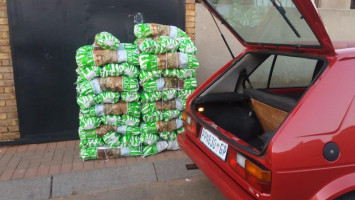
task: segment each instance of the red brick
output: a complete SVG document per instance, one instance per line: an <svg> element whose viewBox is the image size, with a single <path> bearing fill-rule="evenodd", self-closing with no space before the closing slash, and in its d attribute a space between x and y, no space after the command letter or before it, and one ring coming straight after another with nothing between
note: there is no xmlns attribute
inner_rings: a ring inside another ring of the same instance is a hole
<svg viewBox="0 0 355 200"><path fill-rule="evenodd" d="M60 173L62 174L71 172L72 168L72 163L68 164L63 164L61 165L61 169Z"/></svg>
<svg viewBox="0 0 355 200"><path fill-rule="evenodd" d="M18 115L16 111L15 113L7 113L6 116L7 119L18 119Z"/></svg>
<svg viewBox="0 0 355 200"><path fill-rule="evenodd" d="M5 100L0 100L0 106L5 106L6 102ZM1 87L0 89L1 91Z"/></svg>
<svg viewBox="0 0 355 200"><path fill-rule="evenodd" d="M193 22L186 22L186 28L194 28L195 27L195 23Z"/></svg>
<svg viewBox="0 0 355 200"><path fill-rule="evenodd" d="M127 165L136 164L137 162L137 160L133 157L126 157L125 160L126 158Z"/></svg>
<svg viewBox="0 0 355 200"><path fill-rule="evenodd" d="M27 150L28 151L36 151L38 146L38 144L30 144Z"/></svg>
<svg viewBox="0 0 355 200"><path fill-rule="evenodd" d="M75 142L77 141L73 140L70 140L72 141L67 141L66 144L66 148L74 149L75 147Z"/></svg>
<svg viewBox="0 0 355 200"><path fill-rule="evenodd" d="M18 152L25 152L28 148L29 145L20 145L22 146L18 146L17 151Z"/></svg>
<svg viewBox="0 0 355 200"><path fill-rule="evenodd" d="M6 119L7 117L8 116L4 113L0 113L0 120Z"/></svg>
<svg viewBox="0 0 355 200"><path fill-rule="evenodd" d="M47 150L55 150L57 145L57 143L55 142L50 143L46 144L48 145L47 148Z"/></svg>
<svg viewBox="0 0 355 200"><path fill-rule="evenodd" d="M48 175L49 170L49 166L41 166L38 168L37 175L37 176L41 176Z"/></svg>
<svg viewBox="0 0 355 200"><path fill-rule="evenodd" d="M193 10L186 10L186 16L195 16L195 11ZM1 55L0 53L0 57L1 59Z"/></svg>
<svg viewBox="0 0 355 200"><path fill-rule="evenodd" d="M50 165L50 166L48 174L51 175L56 175L60 173L61 168L62 167L58 164L54 165Z"/></svg>
<svg viewBox="0 0 355 200"><path fill-rule="evenodd" d="M65 148L66 144L66 141L61 141L63 142L58 142L57 145L57 149L61 148Z"/></svg>
<svg viewBox="0 0 355 200"><path fill-rule="evenodd" d="M73 162L73 158L74 158L73 154L64 154L63 159L63 163L68 164Z"/></svg>
<svg viewBox="0 0 355 200"><path fill-rule="evenodd" d="M11 87L5 87L4 90L5 93L14 93L15 91L15 87L13 86ZM11 74L12 74L12 73L11 72Z"/></svg>
<svg viewBox="0 0 355 200"><path fill-rule="evenodd" d="M14 132L19 131L19 126L17 125L13 126L8 126L9 132Z"/></svg>
<svg viewBox="0 0 355 200"><path fill-rule="evenodd" d="M22 159L16 169L22 169L26 170L28 167L30 163L30 160L27 160L22 158Z"/></svg>
<svg viewBox="0 0 355 200"><path fill-rule="evenodd" d="M157 161L157 157L155 156L150 156L146 157L147 161L148 162L153 162Z"/></svg>
<svg viewBox="0 0 355 200"><path fill-rule="evenodd" d="M146 157L144 158L140 156L136 156L135 158L137 163L147 162L147 158Z"/></svg>
<svg viewBox="0 0 355 200"><path fill-rule="evenodd" d="M54 152L54 150L50 150L46 149L43 156L42 162L48 162L53 160Z"/></svg>
<svg viewBox="0 0 355 200"><path fill-rule="evenodd" d="M80 171L82 170L84 166L84 162L82 160L81 162L73 163L73 167L72 170L73 172Z"/></svg>
<svg viewBox="0 0 355 200"><path fill-rule="evenodd" d="M0 67L0 72L13 72L13 68L11 67Z"/></svg>
<svg viewBox="0 0 355 200"><path fill-rule="evenodd" d="M0 133L5 133L9 132L9 131L8 127L0 127Z"/></svg>
<svg viewBox="0 0 355 200"><path fill-rule="evenodd" d="M6 18L0 18L0 24L8 24L8 19Z"/></svg>
<svg viewBox="0 0 355 200"><path fill-rule="evenodd" d="M104 168L105 166L105 161L103 160L96 160L94 165L95 167L95 169Z"/></svg>
<svg viewBox="0 0 355 200"><path fill-rule="evenodd" d="M29 168L27 169L24 177L26 178L35 177L37 173L38 169L38 167L32 167L34 168Z"/></svg>
<svg viewBox="0 0 355 200"><path fill-rule="evenodd" d="M47 148L47 143L41 143L43 144L39 144L37 147L37 151L44 150Z"/></svg>
<svg viewBox="0 0 355 200"><path fill-rule="evenodd" d="M15 95L13 94L0 94L0 100L3 99L7 100L10 99L15 99ZM0 85L1 87L1 83L5 81L1 81L0 79Z"/></svg>
<svg viewBox="0 0 355 200"><path fill-rule="evenodd" d="M0 181L5 181L10 180L14 172L14 170L6 170L8 171L4 171L1 176L0 179Z"/></svg>
<svg viewBox="0 0 355 200"><path fill-rule="evenodd" d="M123 165L127 165L127 162L125 158L119 158L117 159L116 160L116 165L120 165L118 166Z"/></svg>
<svg viewBox="0 0 355 200"><path fill-rule="evenodd" d="M13 80L14 78L14 76L12 72L8 72L10 73L2 73L3 77L2 79L7 80ZM1 50L1 46L0 48Z"/></svg>
<svg viewBox="0 0 355 200"><path fill-rule="evenodd" d="M0 25L0 31L9 31L9 26L7 25ZM2 12L0 12L0 17L3 17L4 13Z"/></svg>
<svg viewBox="0 0 355 200"><path fill-rule="evenodd" d="M17 107L15 106L8 106L4 107L0 107L0 112L3 113L13 112L17 112Z"/></svg>
<svg viewBox="0 0 355 200"><path fill-rule="evenodd" d="M186 3L186 9L191 10L195 10L195 4L193 3Z"/></svg>
<svg viewBox="0 0 355 200"><path fill-rule="evenodd" d="M85 160L83 169L86 170L90 170L94 169L94 161L92 160L88 160L90 161L86 161Z"/></svg>
<svg viewBox="0 0 355 200"><path fill-rule="evenodd" d="M116 162L115 159L108 159L110 160L105 160L105 166L107 167L111 167L116 166Z"/></svg>
<svg viewBox="0 0 355 200"><path fill-rule="evenodd" d="M10 61L7 59L3 60L2 59L1 64L2 66L6 66L10 65ZM1 44L1 39L0 41L0 45L4 45L5 44Z"/></svg>
<svg viewBox="0 0 355 200"><path fill-rule="evenodd" d="M0 52L8 53L12 53L11 52L10 46L0 46ZM0 25L0 32L1 30L1 26L3 25Z"/></svg>
<svg viewBox="0 0 355 200"><path fill-rule="evenodd" d="M15 170L13 174L12 179L20 179L24 177L26 170L27 169L19 169Z"/></svg>

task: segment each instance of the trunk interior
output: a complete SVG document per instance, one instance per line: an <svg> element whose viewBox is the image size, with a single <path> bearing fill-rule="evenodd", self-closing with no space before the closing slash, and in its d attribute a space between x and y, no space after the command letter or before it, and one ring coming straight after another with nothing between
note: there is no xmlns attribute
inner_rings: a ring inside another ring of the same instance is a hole
<svg viewBox="0 0 355 200"><path fill-rule="evenodd" d="M279 127L307 90L308 86L312 85L323 70L325 65L325 61L319 58L306 58L289 55L281 55L261 53L249 53L240 59L235 65L231 67L204 91L194 99L192 108L197 112L212 121L218 126L231 133L246 142L251 149L261 152L266 149L268 144ZM289 75L284 74L288 72L277 65L292 65L293 58L297 58L294 67L289 67ZM295 73L300 73L297 76L298 82L293 77ZM295 72L295 68L299 68L300 72ZM276 72L280 67L281 73ZM283 77L276 77L279 73ZM261 83L264 79L265 85ZM305 69L303 65L308 65ZM254 73L258 73L256 77Z"/></svg>

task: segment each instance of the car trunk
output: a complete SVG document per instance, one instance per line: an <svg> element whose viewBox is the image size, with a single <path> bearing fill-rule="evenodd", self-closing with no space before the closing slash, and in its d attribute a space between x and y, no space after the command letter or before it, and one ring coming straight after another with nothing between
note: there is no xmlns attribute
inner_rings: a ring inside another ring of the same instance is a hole
<svg viewBox="0 0 355 200"><path fill-rule="evenodd" d="M275 133L285 119L297 104L306 91L308 85L304 87L298 88L277 89L273 88L253 88L248 85L249 79L248 77L271 56L275 56L275 54L262 52L252 52L246 54L223 74L212 83L202 92L193 99L191 109L202 125L208 127L211 121L214 126L208 128L215 130L219 136L229 133L241 140L231 141L242 145L254 153L259 154L264 151ZM309 85L313 83L325 67L325 61L320 58L312 58L312 63L317 63L312 74L312 79ZM222 131L217 131L216 127L222 128ZM290 54L290 59L294 56ZM299 57L297 59L304 59Z"/></svg>

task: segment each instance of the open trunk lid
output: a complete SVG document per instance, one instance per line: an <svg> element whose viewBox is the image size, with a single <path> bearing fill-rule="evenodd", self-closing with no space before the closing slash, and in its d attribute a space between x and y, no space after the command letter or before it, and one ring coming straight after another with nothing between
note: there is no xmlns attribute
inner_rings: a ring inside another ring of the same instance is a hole
<svg viewBox="0 0 355 200"><path fill-rule="evenodd" d="M330 39L315 6L311 0L202 0L206 6L237 38L245 47L250 48L270 49L290 51L312 52L332 54L335 52Z"/></svg>

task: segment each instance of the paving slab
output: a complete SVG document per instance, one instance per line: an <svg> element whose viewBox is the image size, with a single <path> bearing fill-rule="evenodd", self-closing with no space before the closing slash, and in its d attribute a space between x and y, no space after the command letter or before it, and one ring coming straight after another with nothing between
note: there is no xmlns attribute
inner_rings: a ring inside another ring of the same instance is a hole
<svg viewBox="0 0 355 200"><path fill-rule="evenodd" d="M167 199L172 200L195 200L199 199L208 200L224 200L225 198L208 179L206 176L195 176L189 178L170 180L138 185L134 186L119 188L111 190L103 191L96 191L84 194L79 195L75 195L65 198L60 198L60 200L110 200L114 199L133 200L145 199L154 200L163 200Z"/></svg>
<svg viewBox="0 0 355 200"><path fill-rule="evenodd" d="M112 168L105 168L81 172L57 175L53 176L53 180L52 197L66 197L71 195L80 194L91 191L106 190L119 187L130 186L140 184L156 182L157 180L153 163L140 163L136 164L127 166L119 166Z"/></svg>
<svg viewBox="0 0 355 200"><path fill-rule="evenodd" d="M201 175L203 174L199 169L189 170L186 169L186 164L191 164L193 163L189 158L185 157L184 158L169 160L158 161L154 162L154 165L156 172L158 180L161 181L167 180L184 178L194 176Z"/></svg>
<svg viewBox="0 0 355 200"><path fill-rule="evenodd" d="M4 182L0 182L0 200L29 200L48 199L50 196L51 178L52 177L49 176L45 177L40 177L25 179L13 180Z"/></svg>

